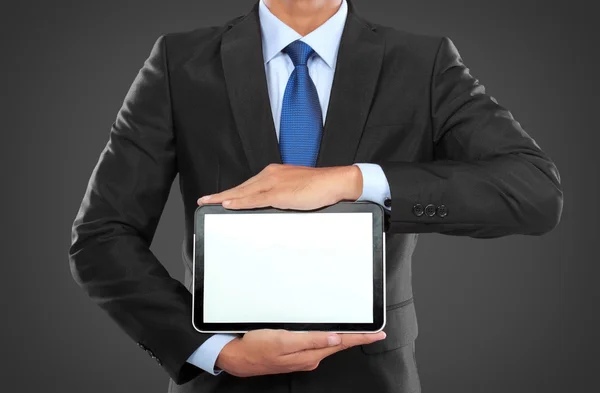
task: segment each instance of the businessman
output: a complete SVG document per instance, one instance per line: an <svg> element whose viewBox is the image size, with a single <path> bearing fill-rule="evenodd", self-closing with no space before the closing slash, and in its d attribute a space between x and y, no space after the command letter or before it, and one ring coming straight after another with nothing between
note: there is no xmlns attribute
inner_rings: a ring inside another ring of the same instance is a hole
<svg viewBox="0 0 600 393"><path fill-rule="evenodd" d="M170 376L169 392L421 392L413 345L418 334L411 282L411 258L419 233L438 233L489 239L513 234L541 235L555 228L562 212L562 192L557 167L505 108L489 95L465 65L451 39L413 34L364 20L350 0L260 0L247 13L222 25L160 36L127 95L111 129L110 138L92 174L81 207L73 225L70 261L74 279L142 349L146 350ZM385 333L365 334L294 333L281 330L255 330L244 335L200 334L191 325L191 296L193 217L198 204L219 203L231 210L269 206L306 211L343 201L369 200L385 207L387 303ZM149 249L172 184L178 173L185 214L185 230L183 242L184 284L172 278Z"/></svg>

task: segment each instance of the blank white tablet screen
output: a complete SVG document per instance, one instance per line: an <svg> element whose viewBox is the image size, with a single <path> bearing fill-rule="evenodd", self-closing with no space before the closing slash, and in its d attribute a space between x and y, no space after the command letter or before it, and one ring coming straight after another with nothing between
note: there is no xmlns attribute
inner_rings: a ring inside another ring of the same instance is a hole
<svg viewBox="0 0 600 393"><path fill-rule="evenodd" d="M204 291L203 318L206 323L281 322L286 323L373 323L373 233L372 212L355 213L282 213L206 214L204 224Z"/></svg>

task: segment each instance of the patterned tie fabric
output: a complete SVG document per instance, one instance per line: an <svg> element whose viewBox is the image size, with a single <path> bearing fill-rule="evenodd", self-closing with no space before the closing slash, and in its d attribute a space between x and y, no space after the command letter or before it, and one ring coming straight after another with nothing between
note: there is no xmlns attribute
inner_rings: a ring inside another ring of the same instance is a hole
<svg viewBox="0 0 600 393"><path fill-rule="evenodd" d="M283 163L304 166L315 166L321 138L323 125L322 114L317 91L315 85L310 77L307 65L308 60L315 52L309 45L297 39L282 50L290 57L295 67L287 83L283 99L280 126L279 145Z"/></svg>

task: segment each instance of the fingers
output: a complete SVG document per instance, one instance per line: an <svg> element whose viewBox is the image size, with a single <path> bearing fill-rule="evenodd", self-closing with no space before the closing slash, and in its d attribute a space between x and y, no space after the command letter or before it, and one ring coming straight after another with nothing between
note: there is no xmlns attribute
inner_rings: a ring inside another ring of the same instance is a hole
<svg viewBox="0 0 600 393"><path fill-rule="evenodd" d="M280 337L283 352L288 354L300 351L315 350L325 348L331 348L341 350L349 348L358 345L369 344L383 339L387 336L383 331L376 333L347 333L341 334L326 332L292 332L284 331Z"/></svg>
<svg viewBox="0 0 600 393"><path fill-rule="evenodd" d="M352 347L358 345L364 345L368 344L385 339L386 333L382 331L375 333L362 333L354 334L356 333L344 334L342 336L342 341L341 346L347 348Z"/></svg>
<svg viewBox="0 0 600 393"><path fill-rule="evenodd" d="M297 169L297 166L284 164L276 164L272 163L265 167L261 172L233 188L214 194L204 196L197 201L198 204L211 203L221 203L227 200L244 198L253 194L257 194L270 189L273 183L278 181L278 178L276 174L282 171L287 171ZM245 203L244 208L251 205ZM251 207L259 207L253 205Z"/></svg>
<svg viewBox="0 0 600 393"><path fill-rule="evenodd" d="M321 360L337 352L359 345L365 345L384 339L386 336L384 332L379 332L377 333L355 334L339 334L342 340L339 344L326 347L316 348L311 348L288 354L282 357L284 362L292 365L299 370L308 371L314 370L319 364Z"/></svg>
<svg viewBox="0 0 600 393"><path fill-rule="evenodd" d="M256 194L236 199L232 199L224 202L222 205L228 209L237 209L258 208L271 206L276 204L269 192L262 192Z"/></svg>
<svg viewBox="0 0 600 393"><path fill-rule="evenodd" d="M380 340L385 339L386 335L384 332L374 333L344 334L340 334L341 340L340 344L326 348L317 348L312 351L304 351L307 352L314 352L317 354L322 354L326 357L336 352L350 348L359 345L364 345L373 343Z"/></svg>
<svg viewBox="0 0 600 393"><path fill-rule="evenodd" d="M340 334L329 332L292 332L281 329L260 329L247 332L237 343L239 347L232 350L237 353L231 362L226 362L229 358L225 356L221 361L228 370L230 374L238 376L246 376L284 373L298 371L308 371L316 369L324 358L342 350L361 344L368 344L385 338L385 333L381 332L370 334ZM226 355L226 346L222 353ZM246 351L242 356L238 353Z"/></svg>
<svg viewBox="0 0 600 393"><path fill-rule="evenodd" d="M246 196L251 194L257 192L256 186L254 182L244 185L240 185L217 194L208 195L203 197L198 200L198 204L209 203L220 203L226 200L234 198L238 198Z"/></svg>
<svg viewBox="0 0 600 393"><path fill-rule="evenodd" d="M260 189L260 187L257 188L257 182L262 179L262 172L248 179L244 182L234 187L219 193L204 196L197 201L198 205L205 203L220 203L225 200L233 198L239 198L253 193Z"/></svg>
<svg viewBox="0 0 600 393"><path fill-rule="evenodd" d="M286 354L312 349L326 348L332 346L336 346L340 344L342 340L339 334L324 332L286 332L281 335L281 347L284 354Z"/></svg>

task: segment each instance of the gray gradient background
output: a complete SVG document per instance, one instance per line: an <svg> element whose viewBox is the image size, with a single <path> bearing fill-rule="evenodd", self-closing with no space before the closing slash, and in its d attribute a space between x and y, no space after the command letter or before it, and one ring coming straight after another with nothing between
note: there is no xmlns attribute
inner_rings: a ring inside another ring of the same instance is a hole
<svg viewBox="0 0 600 393"><path fill-rule="evenodd" d="M416 32L446 35L453 39L468 66L500 103L510 108L517 119L555 161L562 177L565 193L564 213L559 227L544 237L514 236L491 241L423 234L414 259L415 296L420 328L416 354L424 392L598 392L597 320L598 298L592 267L598 260L597 244L599 211L598 115L599 96L598 25L589 2L496 1L456 0L398 1L354 0L359 11L370 20ZM2 118L2 239L0 271L2 275L1 390L8 392L166 392L168 376L87 298L71 278L67 257L71 226L93 168L108 137L109 129L132 81L159 34L221 23L250 9L254 0L218 1L29 1L12 10L4 8L1 16ZM175 184L152 248L174 276L182 280L183 269L180 256L183 221L179 191Z"/></svg>

